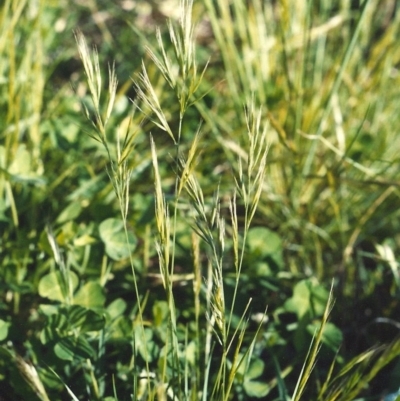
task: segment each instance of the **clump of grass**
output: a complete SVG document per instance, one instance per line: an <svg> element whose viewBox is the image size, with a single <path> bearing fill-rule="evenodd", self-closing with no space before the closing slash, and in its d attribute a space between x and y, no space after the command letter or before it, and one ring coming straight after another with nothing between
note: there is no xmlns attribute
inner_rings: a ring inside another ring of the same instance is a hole
<svg viewBox="0 0 400 401"><path fill-rule="evenodd" d="M157 237L156 244L162 281L165 291L169 314L169 330L166 347L171 347L171 353L158 374L161 382L157 387L159 395L164 382L170 393L178 399L196 398L222 400L229 399L238 369L251 352L251 345L242 353L249 303L236 327L231 326L243 263L246 236L255 213L263 185L268 147L265 132L261 126L261 111L256 111L254 103L250 101L247 111L249 152L246 162L240 161L239 175L236 179L237 193L233 195L229 205L233 245L235 285L234 295L231 305L226 305L224 285L226 222L221 215L218 191L215 197L213 206L207 205L201 188L195 176L196 157L201 139L200 129L195 135L186 158L181 154L179 148L182 138L182 124L188 109L198 99L194 98L206 69L198 76L194 49L193 28L191 21L192 1L183 1L181 18L178 26L168 25L174 58L167 54L159 30L157 34L160 56L150 49L150 56L175 95L179 106L179 124L176 134L170 126L155 89L151 83L144 64L135 84L138 95L137 106L141 112L170 137L176 148L175 164L177 172L173 201L167 201L163 189L155 142L151 138L151 145L155 185L155 210ZM202 284L200 262L194 263L194 276L196 315L196 360L194 366L204 366L196 371L197 382L189 389L190 374L188 370L182 371L180 349L182 345L177 328L177 308L173 290L173 284L178 208L184 192L188 194L194 217L193 247L198 247L201 239L207 246L209 256L207 282ZM77 33L78 46L85 70L94 111L94 115L84 106L87 117L93 122L95 133L92 137L104 146L109 157L110 177L119 201L126 230L128 209L129 173L126 169L126 161L122 159L121 154L128 154L133 148L126 149L135 141L133 135L123 134L129 140L118 148L117 158L112 155L108 143L107 126L116 96L116 80L114 71L110 68L108 99L106 103L105 114L101 112L100 101L102 84L98 57L95 51L90 54L82 34ZM215 382L209 376L216 340L222 348L222 355ZM206 299L207 335L203 338L200 313L201 298ZM245 205L245 220L243 228L239 227L236 203L238 195ZM153 390L149 387L146 396L152 398ZM147 365L147 376L151 377L152 373ZM170 363L173 367L171 372L166 368ZM206 353L200 358L202 348ZM141 294L136 293L137 299L141 299Z"/></svg>
<svg viewBox="0 0 400 401"><path fill-rule="evenodd" d="M167 199L163 187L156 141L150 138L155 190L156 249L168 308L168 330L165 346L170 352L163 359L158 371L154 371L146 364L146 390L136 394L139 399L161 397L179 399L227 400L231 397L237 374L242 364L250 360L261 324L250 341L244 342L251 299L245 307L239 321L233 324L234 311L244 263L246 239L264 190L269 145L281 155L290 154L302 167L306 191L315 191L306 187L314 182L309 178L316 154L316 142L312 142L305 158L297 131L302 131L301 116L305 100L298 100L296 107L295 132L289 134L270 112L260 105L268 101L266 81L271 77L268 69L261 71L259 61L245 65L247 57L237 56L232 33L237 31L246 55L250 43L262 47L256 49L261 58L262 52L280 45L271 40L266 50L260 40L267 26L266 11L259 1L254 1L247 11L241 1L233 2L234 20L226 2L217 5L206 3L225 65L228 86L237 107L247 105L238 120L245 121L248 146L232 147L239 156L236 166L235 189L228 202L229 220L223 217L221 200L217 186L211 205L206 199L196 175L196 164L201 144L201 127L195 134L185 157L180 146L185 139L183 129L186 114L191 107L197 107L213 131L218 131L218 126L211 122L212 116L204 107L198 92L206 70L198 73L191 20L192 1L182 1L181 6L182 12L178 25L169 24L169 35L173 51L170 55L158 30L157 35L158 50L149 49L150 58L156 66L170 89L178 105L178 129L171 126L156 87L152 84L145 63L134 82L137 93L136 106L143 115L168 136L174 146L173 159L176 174L173 194ZM77 39L84 65L95 112L94 117L86 110L87 115L94 123L97 134L94 138L106 148L109 159L110 175L120 206L126 230L129 211L129 171L126 166L126 160L132 151L135 135L128 130L122 135L126 139L122 145L118 142L116 158L110 153L106 129L116 94L116 80L114 72L110 70L109 98L104 116L100 110L101 77L99 63L96 54L92 58L82 36L78 35ZM173 288L175 269L176 235L180 204L190 202L193 224L192 243L194 260L192 273L195 316L195 353L193 366L182 360L181 348L188 346L187 331L184 343L179 333L177 307ZM332 379L333 366L317 397L322 400L349 400L361 391L368 381L393 358L398 355L398 344L394 343L385 350L378 348L359 356L347 365ZM297 401L304 398L306 385L312 376L332 305L331 293L320 326L312 342L291 399ZM333 106L351 51L355 45L358 29L353 36L327 98L328 106L321 120L317 137L321 136L323 127ZM227 304L225 285L226 243L229 239L233 260L234 289L231 303ZM279 199L286 191L294 207L300 207L306 194L296 186L292 192L287 188L278 188L278 182L272 182ZM308 46L306 37L298 43L295 35L290 41L282 36L281 50L286 58L292 50ZM207 279L203 281L199 257L200 243L204 244L207 256ZM283 177L286 166L277 165L269 169L275 177ZM363 363L382 352L382 357L378 358L369 373ZM313 36L306 17L311 10L303 10L305 17L303 30ZM218 364L214 367L214 355L217 345L221 353ZM137 299L141 299L138 289L134 267L131 261ZM143 309L139 306L140 321L145 342ZM307 225L314 234L328 238L324 232ZM303 85L304 76L294 84L287 75L288 85ZM369 2L366 2L357 26L360 27ZM201 315L202 308L207 317L205 335ZM284 9L281 29L292 22L285 19ZM237 208L238 199L244 207L240 217ZM273 130L278 134L278 140L269 138ZM255 22L251 27L243 23L248 19ZM328 26L320 31L324 34L332 28ZM218 23L218 14L224 20L223 24ZM265 84L254 87L253 81ZM156 384L151 384L150 378L155 378ZM195 380L190 378L193 368ZM245 89L241 96L239 88Z"/></svg>
<svg viewBox="0 0 400 401"><path fill-rule="evenodd" d="M245 5L242 0L217 2L205 2L219 52L217 59L222 61L225 79L220 96L215 96L213 109L197 106L229 158L238 153L237 134L245 124L239 111L248 98L253 95L257 105L263 105L262 125L270 124L268 131L272 156L268 165L268 189L259 208L260 214L286 238L288 243L287 262L294 274L317 272L318 278L325 279L338 274L354 276L357 270L353 263L358 244L367 239L379 222L387 218L387 209L379 207L396 198L389 182L393 177L393 158L388 147L383 142L395 144L397 140L384 120L397 118L392 114L389 97L383 88L388 88L397 78L389 78L394 53L383 49L393 47L394 34L399 26L396 19L384 33L371 33L379 30L378 19L372 19L371 15L385 13L385 8L372 1L366 1L355 11L346 3L335 6L330 2L322 1L317 13L311 3L293 4L286 2L275 4L254 0ZM370 152L358 152L363 141L370 141ZM374 111L375 106L388 112L386 118ZM374 68L387 73L374 74ZM344 279L344 287L346 282L353 283L353 279ZM371 27L370 34L366 32L365 26ZM381 54L379 60L371 54ZM389 108L382 106L382 98ZM237 118L231 118L233 109ZM350 284L346 291L352 292ZM303 267L299 268L299 258Z"/></svg>
<svg viewBox="0 0 400 401"><path fill-rule="evenodd" d="M1 102L3 113L1 119L3 128L0 163L1 172L0 179L0 197L5 201L0 212L2 214L10 207L14 227L19 227L19 215L15 198L18 197L18 190L10 182L27 182L33 184L42 184L43 164L41 153L41 136L40 127L45 80L44 63L44 39L40 27L43 20L43 9L31 6L25 0L13 6L9 1L5 3L0 12L0 22L2 27L0 31L0 56L1 60L0 75L4 81L1 90ZM31 28L21 40L20 27L27 23L31 24ZM28 50L22 54L16 50L19 46L23 46ZM25 136L27 141L21 141Z"/></svg>
<svg viewBox="0 0 400 401"><path fill-rule="evenodd" d="M157 29L154 44L148 39L147 56L130 83L119 86L114 65L108 65L108 77L103 77L102 55L89 49L81 32L75 35L88 83L79 85L84 115L91 126L88 139L79 135L75 98L60 91L52 98L52 90L44 91L45 63L57 58L49 43L59 28L52 29L58 14L47 3L5 1L0 12L0 93L4 110L0 152L0 226L5 229L0 242L2 256L0 313L0 377L11 375L11 387L20 387L16 377L27 382L26 392L47 401L66 388L70 398L117 399L155 400L219 400L275 397L296 400L350 401L365 390L377 373L400 354L399 341L362 351L343 348L327 370L326 363L341 338L340 330L327 320L330 313L339 315L346 329L359 331L358 319L367 319L356 305L356 319L341 310L351 301L373 293L382 282L388 299L398 291L397 149L398 139L393 129L399 121L396 110L399 19L395 15L383 18L382 13L392 2L365 1L358 11L348 2L265 2L261 0L182 1L179 19L170 21L165 32ZM113 213L121 216L110 220L124 231L127 252L111 261L109 244L121 247L121 238L112 229L105 240L103 219ZM99 16L99 4L93 1L94 19L108 45L113 42L113 30L107 27L115 9ZM195 16L206 26L206 47L200 49L195 37ZM328 281L339 275L329 295L314 277ZM71 194L60 193L61 183L74 172L78 174L65 187ZM125 90L131 86L134 99L133 113L129 108ZM376 312L387 315L396 310L396 301ZM92 158L93 144L106 160ZM142 210L151 199L154 216ZM149 286L147 278L158 278L161 286ZM59 215L53 225L49 206ZM99 165L106 166L106 174L97 174ZM308 339L316 326L316 331L307 352ZM333 290L340 298L333 309ZM125 8L141 2L122 2ZM80 156L90 151L88 161ZM115 378L106 377L112 368Z"/></svg>
<svg viewBox="0 0 400 401"><path fill-rule="evenodd" d="M164 104L160 86L153 84L145 63L134 81L137 98L134 104L145 120L168 135L175 174L172 194L166 194L157 141L151 137L149 143L154 180L155 204L155 246L167 307L168 330L158 364L153 364L149 355L144 356L143 370L137 365L133 389L135 399L176 399L231 400L240 371L248 369L263 322L247 339L251 299L243 306L239 317L235 316L241 280L245 265L246 242L251 226L258 212L276 222L285 219L278 227L282 236L287 233L289 244L295 255L287 257L293 273L297 273L299 255L304 257L310 267L315 261L319 276L327 274L323 270L322 243L332 244L333 238L343 227L320 228L317 218L326 203L316 176L342 184L346 181L339 173L340 167L372 176L377 173L348 156L352 143L346 147L338 128L333 135L337 143L325 138L325 126L331 118L338 123L339 103L340 87L352 52L356 47L356 39L370 3L366 1L355 31L348 36L349 46L340 62L337 74L327 78L330 88L321 98L307 99L306 89L317 83L308 81L306 74L308 58L316 56L315 73L322 80L326 70L320 55L329 31L344 22L344 17L331 20L311 30L311 9L300 5L301 23L291 20L286 4L280 6L280 18L273 17L274 7L255 0L246 8L242 1L213 3L207 0L206 5L224 65L229 102L216 101L216 107L211 110L203 100L202 82L207 79L207 65L199 72L191 17L193 1L181 1L181 16L178 24L169 23L170 52L159 30L156 35L158 48L148 48L151 59L171 91L177 106L177 125L171 124L169 107ZM109 87L105 102L99 56L89 50L82 34L78 32L76 37L88 84L91 105L83 104L84 111L94 130L90 136L104 147L108 160L107 171L118 201L127 241L130 209L131 171L129 161L142 128L132 117L125 119L116 132L116 144L111 143L114 129L111 123L118 85L114 68L109 66ZM334 374L334 363L317 396L318 400L352 400L378 371L400 353L397 341L387 347L379 347L358 356ZM234 178L228 200L222 199L219 186L215 186L213 200L208 199L198 178L198 165L205 131L213 133L233 163ZM179 312L174 290L178 221L182 217L190 221L189 228L193 254L192 271L187 275L193 282L194 328L188 324L182 336ZM311 380L332 305L331 294L291 399L296 401L307 398L306 386ZM281 56L286 69L284 75L278 77L288 89L288 111L272 98L268 84L273 77L279 60L273 56L273 50ZM393 190L391 186L368 205L367 212L347 240L344 263L348 260L363 227ZM138 301L137 318L141 341L146 343L146 294L141 293L132 254L130 258L135 296ZM329 186L328 199L338 222L345 211L345 199L338 201ZM185 124L189 111L197 109L206 122L192 132ZM330 147L335 174L329 172L329 163L318 156L319 143ZM229 273L234 276L233 294L229 301L227 296L226 277ZM293 77L290 71L296 56L301 57L300 71ZM283 395L290 393L278 371L276 381ZM190 358L183 351L194 343L195 352ZM310 118L310 110L319 110L318 119ZM310 48L313 40L318 42L318 52ZM140 363L134 339L134 360ZM300 210L309 203L308 217ZM233 109L237 118L228 122L231 115ZM188 206L189 213L182 212L182 205ZM304 245L298 246L299 238L305 239ZM268 34L267 25L276 30ZM238 134L246 140L235 141ZM307 256L311 246L314 257ZM316 127L318 133L308 135Z"/></svg>

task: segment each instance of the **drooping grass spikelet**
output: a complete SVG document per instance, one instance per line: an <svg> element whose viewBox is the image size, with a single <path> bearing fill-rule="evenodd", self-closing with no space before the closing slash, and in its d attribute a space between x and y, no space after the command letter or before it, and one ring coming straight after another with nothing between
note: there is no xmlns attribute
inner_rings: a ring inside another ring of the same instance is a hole
<svg viewBox="0 0 400 401"><path fill-rule="evenodd" d="M103 136L104 134L104 127L100 111L100 97L102 89L102 80L100 70L99 59L97 51L94 49L92 53L89 50L85 38L81 32L77 30L76 34L76 38L79 54L86 74L88 86L94 109L95 115L95 127L99 130L99 134ZM89 111L85 106L86 117L90 120L91 118ZM100 140L105 142L105 138L101 137Z"/></svg>
<svg viewBox="0 0 400 401"><path fill-rule="evenodd" d="M138 99L144 104L140 105L136 102L137 107L141 110L143 114L149 118L154 124L162 130L168 133L168 134L176 145L177 140L169 125L163 109L160 103L159 96L151 83L144 63L142 63L142 72L138 76L137 80L135 81L135 85L137 92ZM151 117L153 113L157 117L155 118Z"/></svg>
<svg viewBox="0 0 400 401"><path fill-rule="evenodd" d="M239 175L238 190L243 199L246 210L246 229L248 229L254 216L264 186L265 172L267 160L268 148L269 148L266 133L266 126L262 127L262 109L256 111L254 101L251 101L246 112L247 131L249 142L248 158L245 179L242 171Z"/></svg>
<svg viewBox="0 0 400 401"><path fill-rule="evenodd" d="M159 174L157 155L155 145L153 140L151 137L151 148L152 152L153 168L155 179L155 208L158 237L159 238L157 248L160 258L162 272L161 272L163 279L165 288L168 289L171 284L169 276L170 274L169 266L170 262L171 234L171 225L168 208L162 188L160 173Z"/></svg>

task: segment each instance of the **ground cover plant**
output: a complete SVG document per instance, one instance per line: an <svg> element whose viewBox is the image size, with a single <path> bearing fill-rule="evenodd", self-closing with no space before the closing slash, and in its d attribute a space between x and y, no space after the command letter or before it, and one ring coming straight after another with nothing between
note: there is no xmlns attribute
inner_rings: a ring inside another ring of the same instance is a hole
<svg viewBox="0 0 400 401"><path fill-rule="evenodd" d="M399 226L397 105L400 53L396 45L400 17L397 2L371 0L362 2L227 0L217 1L99 1L83 2L8 0L1 5L0 58L1 141L0 146L0 286L0 400L331 400L378 400L398 390L400 342L398 338L399 284Z"/></svg>

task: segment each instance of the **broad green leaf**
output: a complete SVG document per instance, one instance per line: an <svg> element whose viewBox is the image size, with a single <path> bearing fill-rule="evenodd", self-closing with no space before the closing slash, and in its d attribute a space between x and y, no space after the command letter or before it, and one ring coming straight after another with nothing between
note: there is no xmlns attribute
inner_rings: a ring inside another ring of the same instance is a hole
<svg viewBox="0 0 400 401"><path fill-rule="evenodd" d="M39 307L39 311L45 315L48 316L58 313L59 309L59 306L57 305L53 305L41 304Z"/></svg>
<svg viewBox="0 0 400 401"><path fill-rule="evenodd" d="M128 245L127 240L124 230L124 226L122 220L118 219L111 218L102 222L99 227L100 236L105 245L105 249L108 256L115 260L120 260L128 257L134 250L138 241L132 232L128 232Z"/></svg>
<svg viewBox="0 0 400 401"><path fill-rule="evenodd" d="M102 288L99 283L93 281L89 281L83 286L79 289L74 298L72 302L76 305L79 305L88 308L94 308L103 306L105 299L104 293Z"/></svg>
<svg viewBox="0 0 400 401"><path fill-rule="evenodd" d="M155 327L165 326L167 322L167 317L169 313L168 303L165 301L156 301L152 309L154 321L153 323Z"/></svg>
<svg viewBox="0 0 400 401"><path fill-rule="evenodd" d="M256 358L251 361L251 362L249 367L245 375L245 380L249 380L257 378L261 376L264 370L264 362L260 359Z"/></svg>
<svg viewBox="0 0 400 401"><path fill-rule="evenodd" d="M0 320L0 341L2 341L7 338L8 334L8 329L10 325L11 324L1 319Z"/></svg>
<svg viewBox="0 0 400 401"><path fill-rule="evenodd" d="M65 120L59 120L57 126L58 124L58 129L61 135L71 143L75 142L80 130L78 125L73 123L68 123L67 124Z"/></svg>
<svg viewBox="0 0 400 401"><path fill-rule="evenodd" d="M244 357L242 353L240 353L237 358L235 363L236 369L236 376L242 380L249 367L249 354L246 354ZM229 362L229 366L233 363Z"/></svg>
<svg viewBox="0 0 400 401"><path fill-rule="evenodd" d="M55 271L56 272L51 272L42 277L39 282L38 291L40 296L55 301L66 302L66 297L69 292L69 287L72 293L76 288L78 286L79 280L77 276L73 271L69 271L66 275L68 282L66 282L62 276L61 272Z"/></svg>
<svg viewBox="0 0 400 401"><path fill-rule="evenodd" d="M81 327L84 322L86 318L87 309L81 306L77 305L72 305L68 310L68 321L69 327L73 328L77 328Z"/></svg>
<svg viewBox="0 0 400 401"><path fill-rule="evenodd" d="M326 288L322 285L312 281L313 280L307 280L310 284L311 297L313 308L313 310L316 315L321 315L324 313L329 296L329 293Z"/></svg>
<svg viewBox="0 0 400 401"><path fill-rule="evenodd" d="M29 182L35 184L45 184L45 179L39 176L36 171L32 167L32 161L31 152L26 149L26 144L20 144L8 169L8 172L11 176L11 180L15 182ZM1 166L4 168L7 166Z"/></svg>
<svg viewBox="0 0 400 401"><path fill-rule="evenodd" d="M43 329L40 334L40 339L43 344L47 344L47 343L52 341L57 340L61 337L67 335L68 323L65 311L60 310L60 313L51 315L48 318L46 326Z"/></svg>
<svg viewBox="0 0 400 401"><path fill-rule="evenodd" d="M296 284L293 291L293 296L285 302L285 310L296 313L299 319L300 319L309 311L310 307L310 294L309 287L304 279Z"/></svg>
<svg viewBox="0 0 400 401"><path fill-rule="evenodd" d="M69 310L69 322L70 326L74 328L79 329L79 332L88 332L101 330L104 326L105 322L104 316L90 309L77 305L73 305Z"/></svg>
<svg viewBox="0 0 400 401"><path fill-rule="evenodd" d="M329 293L327 292L323 286L312 280L307 279L301 281L295 285L293 292L293 296L285 302L285 309L292 312L296 313L300 320L308 311L311 317L315 315L319 315L323 313L327 302Z"/></svg>
<svg viewBox="0 0 400 401"><path fill-rule="evenodd" d="M71 361L76 360L84 360L88 358L92 358L95 354L94 350L89 343L83 336L77 338L71 337L66 337L61 339L54 347L54 351L58 358L65 360Z"/></svg>
<svg viewBox="0 0 400 401"><path fill-rule="evenodd" d="M122 315L126 309L127 305L127 304L123 299L119 298L116 298L107 308L107 312L112 321L113 320Z"/></svg>
<svg viewBox="0 0 400 401"><path fill-rule="evenodd" d="M241 363L240 364L237 369L236 373L240 378L244 378L244 380L249 381L258 377L261 376L264 370L264 362L260 359L252 357L250 364L248 359L251 358L250 354L246 354L243 359L243 354L239 354L237 360L237 364Z"/></svg>
<svg viewBox="0 0 400 401"><path fill-rule="evenodd" d="M271 272L271 268L269 264L265 262L254 262L252 265L252 267L258 277L263 277L261 276L267 277L271 276L272 270Z"/></svg>
<svg viewBox="0 0 400 401"><path fill-rule="evenodd" d="M196 362L197 348L196 343L195 341L191 341L183 350L183 357L185 361L186 362L190 363L193 366L195 366Z"/></svg>
<svg viewBox="0 0 400 401"><path fill-rule="evenodd" d="M258 398L264 397L271 391L270 386L266 383L262 383L264 382L249 380L251 381L245 381L243 385L246 393L249 397L253 397Z"/></svg>
<svg viewBox="0 0 400 401"><path fill-rule="evenodd" d="M138 351L143 359L149 362L153 361L155 357L155 353L156 345L153 340L153 333L152 329L145 328L144 330L141 326L137 326L134 331L135 337L135 346Z"/></svg>
<svg viewBox="0 0 400 401"><path fill-rule="evenodd" d="M89 179L84 179L80 180L79 185L75 190L68 195L67 200L71 202L71 203L75 202L79 202L84 199L85 200L92 199L95 195L99 193L103 187L102 177L100 174L96 176Z"/></svg>
<svg viewBox="0 0 400 401"><path fill-rule="evenodd" d="M73 242L75 246L79 247L83 246L90 245L96 242L96 239L91 236L88 234L83 234L83 235L75 239L74 240Z"/></svg>
<svg viewBox="0 0 400 401"><path fill-rule="evenodd" d="M73 202L68 205L60 214L57 218L57 223L64 223L68 221L73 220L77 217L78 217L82 210L82 206L81 206L80 202Z"/></svg>
<svg viewBox="0 0 400 401"><path fill-rule="evenodd" d="M31 157L30 153L26 148L26 144L19 145L16 153L14 159L9 167L8 172L13 175L28 175L31 171Z"/></svg>
<svg viewBox="0 0 400 401"><path fill-rule="evenodd" d="M249 230L247 238L247 241L250 252L261 258L277 253L282 253L282 243L281 239L278 234L264 227L256 227Z"/></svg>
<svg viewBox="0 0 400 401"><path fill-rule="evenodd" d="M325 326L322 337L322 342L326 345L331 349L336 352L342 343L343 339L343 335L340 329L336 327L332 322L328 322ZM307 330L311 335L315 335L314 334L319 327L321 325L317 323L308 325Z"/></svg>
<svg viewBox="0 0 400 401"><path fill-rule="evenodd" d="M90 332L102 330L105 326L106 323L105 316L95 312L94 311L89 309L87 312L84 323L83 324L80 328L81 333L82 332Z"/></svg>
<svg viewBox="0 0 400 401"><path fill-rule="evenodd" d="M108 324L107 329L110 334L112 339L115 340L123 340L130 341L132 337L132 330L133 332L132 324L131 320L126 317L122 316L118 316L109 326Z"/></svg>

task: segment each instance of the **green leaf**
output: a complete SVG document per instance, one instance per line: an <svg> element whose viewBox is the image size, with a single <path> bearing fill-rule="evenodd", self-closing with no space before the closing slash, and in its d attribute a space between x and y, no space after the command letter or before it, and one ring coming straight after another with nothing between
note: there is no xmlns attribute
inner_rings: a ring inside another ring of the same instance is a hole
<svg viewBox="0 0 400 401"><path fill-rule="evenodd" d="M39 242L38 244L40 249L45 252L46 252L47 255L52 256L53 256L53 251L51 246L49 242L48 236L46 232L46 230L43 230L40 235Z"/></svg>
<svg viewBox="0 0 400 401"><path fill-rule="evenodd" d="M251 253L261 258L278 253L282 253L282 243L281 239L278 234L264 227L256 227L249 230L247 238L248 244L249 249Z"/></svg>
<svg viewBox="0 0 400 401"><path fill-rule="evenodd" d="M329 296L329 293L323 285L319 284L315 281L311 280L308 280L309 284L310 282L311 300L313 309L313 313L316 315L321 315L324 313Z"/></svg>
<svg viewBox="0 0 400 401"><path fill-rule="evenodd" d="M73 242L75 246L79 247L83 246L90 245L96 242L96 239L88 234L83 234L83 235L75 239L74 240Z"/></svg>
<svg viewBox="0 0 400 401"><path fill-rule="evenodd" d="M84 323L80 328L81 333L82 332L86 332L99 331L103 329L105 327L106 321L104 316L89 309L87 312Z"/></svg>
<svg viewBox="0 0 400 401"><path fill-rule="evenodd" d="M41 304L39 307L39 311L45 315L48 316L58 313L59 309L59 306L57 305L53 305Z"/></svg>
<svg viewBox="0 0 400 401"><path fill-rule="evenodd" d="M191 341L183 350L183 358L185 361L193 366L195 366L197 359L196 360L197 352L197 346L195 341Z"/></svg>
<svg viewBox="0 0 400 401"><path fill-rule="evenodd" d="M81 287L74 297L73 302L75 305L79 305L87 308L91 308L102 307L105 301L105 297L103 291L103 289L99 283L92 281L88 281L85 285Z"/></svg>
<svg viewBox="0 0 400 401"><path fill-rule="evenodd" d="M258 381L254 381L250 380L252 381L245 381L243 385L246 393L249 397L253 397L258 398L265 397L270 391L270 386L266 383L265 383Z"/></svg>
<svg viewBox="0 0 400 401"><path fill-rule="evenodd" d="M72 293L76 288L78 286L79 280L76 274L72 271L70 271L66 274L68 282L66 282L62 276L61 272L55 271L56 272L51 272L41 278L39 282L38 291L40 296L55 301L66 302L66 297L69 292L68 285L71 289Z"/></svg>
<svg viewBox="0 0 400 401"><path fill-rule="evenodd" d="M86 317L87 309L81 306L77 305L74 305L69 308L68 309L68 323L69 327L74 328L80 328L84 322Z"/></svg>
<svg viewBox="0 0 400 401"><path fill-rule="evenodd" d="M167 318L169 311L168 303L165 301L157 301L153 306L152 310L154 319L153 324L155 327L166 326Z"/></svg>
<svg viewBox="0 0 400 401"><path fill-rule="evenodd" d="M46 389L58 390L59 392L63 387L63 386L59 379L54 374L49 368L49 370L45 369L41 369L40 372L40 377L42 382Z"/></svg>
<svg viewBox="0 0 400 401"><path fill-rule="evenodd" d="M16 152L10 165L9 165L7 173L10 174L10 179L15 182L29 182L33 184L37 184L41 185L45 184L45 180L32 168L32 162L31 151L26 149L26 144L20 144L18 147Z"/></svg>
<svg viewBox="0 0 400 401"><path fill-rule="evenodd" d="M132 334L133 329L131 320L126 317L122 316L118 316L109 326L108 324L107 329L110 333L112 339L115 340L121 340L130 341Z"/></svg>
<svg viewBox="0 0 400 401"><path fill-rule="evenodd" d="M338 349L342 343L343 339L343 335L340 329L336 327L333 323L329 322L325 324L325 326L322 337L322 342L335 352ZM312 336L320 326L321 325L318 323L307 325L307 330Z"/></svg>
<svg viewBox="0 0 400 401"><path fill-rule="evenodd" d="M143 359L149 362L153 361L155 357L155 349L157 348L155 343L153 340L153 331L147 328L143 329L142 327L138 326L134 330L135 340L135 346L138 351Z"/></svg>
<svg viewBox="0 0 400 401"><path fill-rule="evenodd" d="M77 328L81 326L85 320L86 316L87 309L81 306L77 305L72 305L68 310L68 321L69 327Z"/></svg>
<svg viewBox="0 0 400 401"><path fill-rule="evenodd" d="M138 241L132 232L128 232L128 245L127 240L124 230L124 225L122 221L123 220L111 218L102 222L99 227L100 236L105 245L105 249L108 256L115 260L119 260L127 258L134 250Z"/></svg>
<svg viewBox="0 0 400 401"><path fill-rule="evenodd" d="M60 313L55 314L48 316L47 324L41 332L40 335L40 339L43 344L47 344L49 342L53 341L57 341L59 338L67 335L68 326L68 322L65 311L60 310Z"/></svg>
<svg viewBox="0 0 400 401"><path fill-rule="evenodd" d="M122 315L126 309L127 305L127 304L123 299L119 298L117 298L108 306L106 310L111 320L113 320Z"/></svg>
<svg viewBox="0 0 400 401"><path fill-rule="evenodd" d="M11 324L1 319L0 320L0 341L2 341L7 338L8 334L8 329L10 325Z"/></svg>
<svg viewBox="0 0 400 401"><path fill-rule="evenodd" d="M309 287L306 282L306 279L296 284L293 291L293 296L285 302L285 310L296 313L299 319L300 319L309 311L310 307L310 294Z"/></svg>
<svg viewBox="0 0 400 401"><path fill-rule="evenodd" d="M322 314L324 311L328 298L328 293L323 286L319 284L314 280L308 279L301 281L295 285L293 292L293 296L285 302L285 310L296 313L299 319L301 319L308 311L311 317Z"/></svg>
<svg viewBox="0 0 400 401"><path fill-rule="evenodd" d="M82 207L80 203L78 202L73 202L68 205L60 214L57 218L57 223L64 223L68 221L76 219L82 211Z"/></svg>
<svg viewBox="0 0 400 401"><path fill-rule="evenodd" d="M261 359L255 358L257 359L253 359L245 375L245 380L249 380L257 378L261 376L264 370L264 363Z"/></svg>
<svg viewBox="0 0 400 401"><path fill-rule="evenodd" d="M91 310L78 305L73 305L69 311L69 323L71 327L78 329L81 333L85 332L98 331L104 327L105 323L105 319L103 315Z"/></svg>
<svg viewBox="0 0 400 401"><path fill-rule="evenodd" d="M90 345L88 341L82 336L77 338L71 336L60 339L54 347L54 351L58 358L63 360L72 361L77 359L80 360L84 360L88 358L92 358L95 354L94 350Z"/></svg>
<svg viewBox="0 0 400 401"><path fill-rule="evenodd" d="M28 175L31 171L31 157L30 153L26 148L26 144L19 145L16 153L14 159L9 167L8 172L13 175Z"/></svg>

